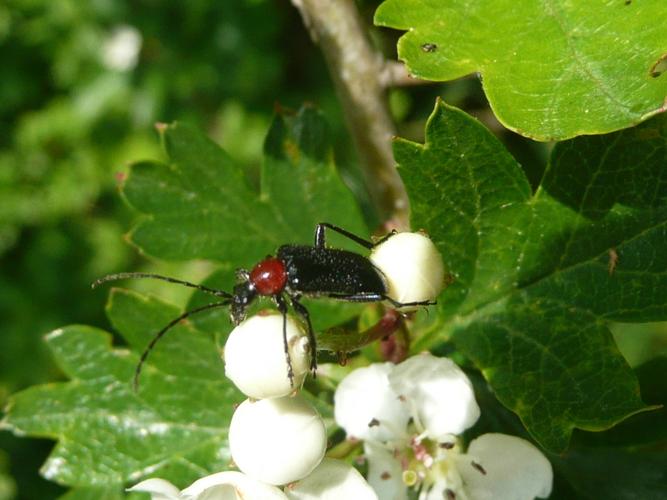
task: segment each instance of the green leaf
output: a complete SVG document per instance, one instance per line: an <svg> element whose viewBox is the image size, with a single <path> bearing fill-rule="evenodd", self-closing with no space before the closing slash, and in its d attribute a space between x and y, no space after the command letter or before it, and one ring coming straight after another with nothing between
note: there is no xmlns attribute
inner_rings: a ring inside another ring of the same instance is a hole
<svg viewBox="0 0 667 500"><path fill-rule="evenodd" d="M596 447L613 447L617 449L624 448L632 449L641 447L654 449L667 447L667 387L664 382L667 378L667 357L657 357L643 364L635 370L640 383L642 397L647 403L657 406L656 410L649 412L643 412L628 419L613 428L601 433L577 433L576 438L576 444L589 448Z"/></svg>
<svg viewBox="0 0 667 500"><path fill-rule="evenodd" d="M663 406L657 411L639 414L625 421L614 428L600 434L588 434L578 433L572 448L566 455L551 457L559 474L563 475L581 495L591 498L622 498L663 499L667 490L667 419L667 409ZM642 390L642 394L649 403L667 405L667 388L664 383L667 378L667 358L661 357L646 363L638 368L637 372Z"/></svg>
<svg viewBox="0 0 667 500"><path fill-rule="evenodd" d="M137 493L127 493L122 490L122 488L116 487L105 488L101 487L83 487L69 490L66 494L60 496L58 500L144 500L148 498L147 494Z"/></svg>
<svg viewBox="0 0 667 500"><path fill-rule="evenodd" d="M565 454L549 454L548 456L554 467L554 492L550 498L558 499L587 498L594 499L598 498L631 499L637 498L660 499L664 498L667 476L664 464L667 457L663 451L667 443L667 410L663 407L659 411L645 412L633 416L611 429L597 433L575 432L570 449ZM471 439L487 432L502 432L529 439L515 415L500 405L488 386L477 373L469 373L475 388L476 396L482 410L481 418L468 433ZM651 404L667 404L667 388L664 383L667 378L667 358L662 357L645 364L636 371L641 386L642 396Z"/></svg>
<svg viewBox="0 0 667 500"><path fill-rule="evenodd" d="M662 291L667 290L667 179L664 175L664 159L667 154L667 119L657 118L636 128L601 137L584 137L556 145L540 188L533 195L523 172L499 142L474 119L439 102L427 125L425 146L399 139L395 144L395 155L411 198L413 227L427 229L456 280L440 297L440 313L447 323L422 348L436 345L445 333L482 371L502 403L517 413L534 438L549 450L561 451L566 448L572 429L602 430L647 407L641 401L636 377L616 348L606 323L611 320L634 322L667 320L667 308Z"/></svg>
<svg viewBox="0 0 667 500"><path fill-rule="evenodd" d="M582 134L599 134L631 126L657 113L666 111L667 77L662 66L667 48L667 32L660 21L664 16L664 2L660 0L635 1L553 2L502 0L466 1L436 0L425 2L414 0L385 0L374 15L376 24L407 31L398 42L398 57L405 61L410 72L417 77L430 80L452 80L479 71L491 108L505 126L523 135L541 140L563 139Z"/></svg>
<svg viewBox="0 0 667 500"><path fill-rule="evenodd" d="M209 259L234 267L241 265L250 266L286 242L309 243L313 241L315 224L323 221L332 222L362 236L368 233L353 197L337 175L332 159L326 124L317 111L305 106L294 116L285 111L275 119L265 144L265 161L261 174L261 193L252 189L243 171L214 143L190 127L180 124L165 126L161 131L169 162L165 164L155 162L134 164L122 190L131 205L145 215L130 235L131 241L145 252L160 258L181 260L199 258Z"/></svg>
<svg viewBox="0 0 667 500"><path fill-rule="evenodd" d="M659 449L629 448L624 449L603 448L579 449L571 451L563 458L551 457L552 463L571 484L581 498L598 498L663 500L667 489L667 470L664 465L667 461L667 452Z"/></svg>
<svg viewBox="0 0 667 500"><path fill-rule="evenodd" d="M163 372L174 376L207 380L218 380L224 378L224 370L217 350L208 336L200 335L186 322L182 322L172 328L161 340L150 356L151 365ZM112 325L137 352L142 352L152 339L154 334L179 315L181 311L156 300L147 298L135 293L122 290L113 290L107 306L107 314Z"/></svg>
<svg viewBox="0 0 667 500"><path fill-rule="evenodd" d="M58 364L72 381L32 387L12 397L2 427L17 433L57 439L58 443L41 471L44 476L61 484L83 487L109 487L138 482L141 478L151 475L167 478L177 484L185 485L204 474L225 469L228 465L227 430L234 404L243 399L223 375L223 369L214 344L186 324L175 327L153 351L141 376L139 392L133 392L131 383L138 357L126 350L111 348L110 335L100 330L84 326L70 326L53 332L45 338ZM109 319L130 344L146 345L148 338L176 312L174 308L158 301L128 292L116 292L112 296L108 310Z"/></svg>

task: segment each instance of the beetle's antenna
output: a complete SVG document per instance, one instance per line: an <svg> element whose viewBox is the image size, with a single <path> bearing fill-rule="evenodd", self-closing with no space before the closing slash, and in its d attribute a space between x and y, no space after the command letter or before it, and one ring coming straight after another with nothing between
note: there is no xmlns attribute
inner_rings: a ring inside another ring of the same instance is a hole
<svg viewBox="0 0 667 500"><path fill-rule="evenodd" d="M138 391L139 379L143 365L149 354L157 343L164 335L169 330L182 320L194 314L207 310L219 307L230 305L230 300L226 300L219 302L211 303L185 312L172 320L156 334L142 353L139 361L136 367L133 379L133 388L136 393Z"/></svg>
<svg viewBox="0 0 667 500"><path fill-rule="evenodd" d="M111 274L98 279L91 284L93 289L106 282L120 280L124 279L145 278L157 279L194 288L213 295L230 299L233 297L230 293L220 290L214 289L201 285L169 277L151 273L131 272L122 272L124 273Z"/></svg>

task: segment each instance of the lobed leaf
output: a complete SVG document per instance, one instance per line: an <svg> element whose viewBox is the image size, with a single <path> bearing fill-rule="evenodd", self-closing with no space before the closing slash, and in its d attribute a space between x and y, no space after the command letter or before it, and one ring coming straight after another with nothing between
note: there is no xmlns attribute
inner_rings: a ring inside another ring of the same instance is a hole
<svg viewBox="0 0 667 500"><path fill-rule="evenodd" d="M285 243L313 243L315 224L323 221L332 222L360 235L368 233L353 197L336 173L324 120L315 110L305 107L295 115L284 112L276 117L267 138L259 192L251 188L246 176L218 146L193 128L180 124L166 126L160 129L169 163L150 162L133 165L122 191L130 204L145 215L129 236L131 241L146 253L160 258L180 260L202 258L233 266L250 266Z"/></svg>
<svg viewBox="0 0 667 500"><path fill-rule="evenodd" d="M418 78L441 81L455 79L476 72L480 73L484 89L494 113L505 126L523 135L540 140L564 139L583 134L600 134L631 126L667 109L667 79L663 68L667 47L667 33L659 19L664 18L664 3L660 0L566 2L519 0L434 0L427 2L416 0L385 0L375 13L375 24L408 31L398 41L398 57L405 61L410 72Z"/></svg>
<svg viewBox="0 0 667 500"><path fill-rule="evenodd" d="M440 298L442 316L448 318L447 330L459 348L481 369L502 403L517 413L535 439L550 450L564 451L573 428L599 430L608 428L630 415L648 408L641 401L637 380L615 345L606 325L608 320L654 321L667 319L667 307L662 290L667 289L667 182L663 161L667 154L667 120L658 117L636 128L601 137L584 137L556 145L540 187L532 194L524 174L497 139L472 118L440 101L427 125L425 145L399 140L395 143L395 155L411 198L413 227L426 229L442 252L447 267L456 279Z"/></svg>
<svg viewBox="0 0 667 500"><path fill-rule="evenodd" d="M667 404L667 388L664 383L667 378L667 357L656 357L637 369L637 375L641 382L642 394L648 403L661 405L660 410L640 415L600 434L578 434L573 447L566 455L551 457L555 467L580 495L593 498L600 495L617 498L630 498L661 499L667 489L667 470L664 466L667 460L667 410L664 405Z"/></svg>
<svg viewBox="0 0 667 500"><path fill-rule="evenodd" d="M44 476L59 483L80 487L111 488L138 481L143 477L151 475L167 478L183 486L206 473L224 469L228 464L227 429L234 403L243 399L222 375L222 364L211 339L203 339L191 327L189 332L171 332L152 354L142 376L139 391L134 393L131 382L138 357L124 349L112 348L110 334L94 328L74 325L53 332L45 338L58 363L72 381L32 387L13 396L1 426L17 433L57 439L57 444L41 471ZM173 308L156 300L127 292L117 292L111 297L108 316L129 343L140 342L140 337L148 338L161 319L173 314ZM187 324L176 328L187 329Z"/></svg>

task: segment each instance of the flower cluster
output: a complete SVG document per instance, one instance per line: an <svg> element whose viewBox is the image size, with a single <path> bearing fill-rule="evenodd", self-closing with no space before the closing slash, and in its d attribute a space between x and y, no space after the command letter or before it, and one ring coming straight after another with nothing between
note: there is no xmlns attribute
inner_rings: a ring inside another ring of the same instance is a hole
<svg viewBox="0 0 667 500"><path fill-rule="evenodd" d="M225 370L228 377L249 398L236 408L229 427L229 443L232 459L240 471L221 472L201 479L182 491L162 479L148 479L131 490L149 492L154 500L207 499L310 499L407 500L409 487L419 491L419 500L442 499L483 499L518 500L548 496L552 481L550 464L534 446L525 440L500 434L486 434L472 441L465 452L458 436L476 422L480 414L470 381L452 361L427 354L415 356L399 364L376 364L352 371L340 384L335 393L335 419L351 438L363 439L365 456L368 461L368 482L350 465L342 461L325 458L327 436L324 422L312 405L298 393L311 365L308 336L299 321L277 314L259 314L248 319L232 330L225 347ZM421 233L401 233L387 239L373 250L369 259L385 276L390 296L401 302L433 301L440 291L445 277L442 261L433 243Z"/></svg>
<svg viewBox="0 0 667 500"><path fill-rule="evenodd" d="M290 383L283 342L283 318L275 313L250 317L231 332L225 347L225 373L248 398L235 409L229 428L229 443L232 459L241 472L235 471L220 472L200 479L181 492L170 483L161 479L149 479L133 487L131 491L142 491L151 493L153 500L235 499L239 498L280 499L353 498L363 500L376 500L377 496L358 471L345 462L324 458L327 441L325 425L319 413L297 392L310 367L310 349L306 333L300 324L291 317L287 317L287 344L294 375L294 387Z"/></svg>
<svg viewBox="0 0 667 500"><path fill-rule="evenodd" d="M335 392L335 417L338 424L346 430L349 438L362 439L369 469L368 481L382 500L407 500L409 487L419 490L419 500L462 499L524 500L549 496L552 484L552 470L549 462L536 447L524 439L502 434L486 434L474 439L464 452L459 435L475 423L480 414L469 379L451 360L427 354L414 356L399 364L376 364L352 371L340 384Z"/></svg>

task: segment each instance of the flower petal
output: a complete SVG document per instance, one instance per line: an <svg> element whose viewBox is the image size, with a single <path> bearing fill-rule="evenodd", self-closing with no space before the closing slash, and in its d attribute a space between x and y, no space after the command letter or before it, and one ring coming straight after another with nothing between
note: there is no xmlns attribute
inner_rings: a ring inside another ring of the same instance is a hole
<svg viewBox="0 0 667 500"><path fill-rule="evenodd" d="M146 492L150 494L152 500L179 500L182 498L178 489L178 488L168 481L158 478L152 478L143 481L127 489L127 491L138 492Z"/></svg>
<svg viewBox="0 0 667 500"><path fill-rule="evenodd" d="M397 394L390 389L388 375L394 367L391 363L376 364L354 370L343 379L336 390L334 397L334 409L335 419L338 425L345 429L348 436L360 439L372 439L382 441L398 438L404 433L409 419L409 414L399 400Z"/></svg>
<svg viewBox="0 0 667 500"><path fill-rule="evenodd" d="M440 358L426 353L411 357L395 367L389 375L389 382L394 391L402 397L415 419L415 423L424 427L427 437L437 441L449 438L450 434L460 434L476 422L480 414L480 409L476 402L471 382L462 370L453 362L446 358Z"/></svg>
<svg viewBox="0 0 667 500"><path fill-rule="evenodd" d="M324 458L318 467L307 477L290 486L286 490L287 497L291 500L338 500L343 499L366 500L378 500L377 494L355 468L343 461L328 458Z"/></svg>
<svg viewBox="0 0 667 500"><path fill-rule="evenodd" d="M392 453L380 444L367 441L363 444L368 463L368 472L367 477L368 483L373 487L379 499L386 500L407 500L407 488L403 481L403 471L400 462L394 457Z"/></svg>
<svg viewBox="0 0 667 500"><path fill-rule="evenodd" d="M433 484L429 486L428 490L422 489L418 498L420 500L442 500L448 498L447 493L447 482L443 479L439 479Z"/></svg>
<svg viewBox="0 0 667 500"><path fill-rule="evenodd" d="M226 471L204 477L196 481L182 492L183 498L195 500L235 500L249 498L253 498L271 500L286 500L286 495L278 488L253 479L240 472L234 471Z"/></svg>
<svg viewBox="0 0 667 500"><path fill-rule="evenodd" d="M269 484L282 485L301 479L311 473L321 461L326 450L327 436L323 420L314 408L302 396L297 396L254 401L246 400L236 410L231 420L228 437L232 458L241 471L253 478Z"/></svg>
<svg viewBox="0 0 667 500"><path fill-rule="evenodd" d="M471 442L467 454L460 457L466 462L459 464L459 470L466 484L466 490L472 499L510 500L528 500L536 497L544 498L549 496L552 488L553 474L550 462L536 447L526 440L513 436L495 433L482 435Z"/></svg>

